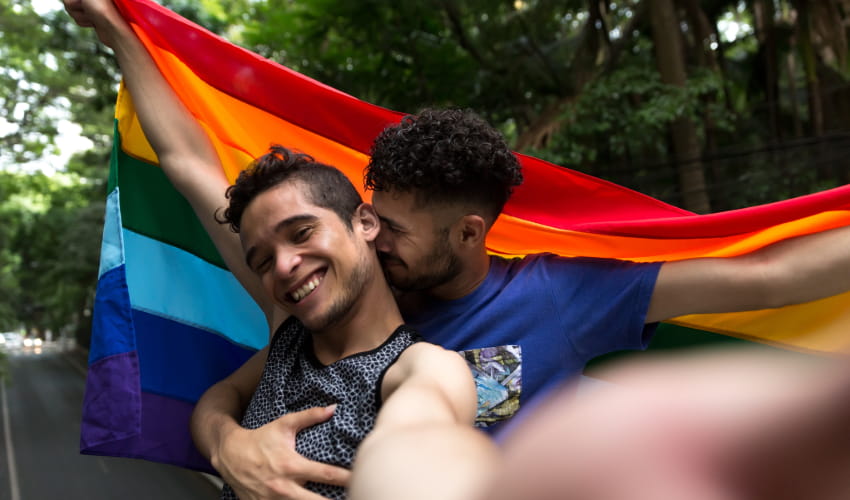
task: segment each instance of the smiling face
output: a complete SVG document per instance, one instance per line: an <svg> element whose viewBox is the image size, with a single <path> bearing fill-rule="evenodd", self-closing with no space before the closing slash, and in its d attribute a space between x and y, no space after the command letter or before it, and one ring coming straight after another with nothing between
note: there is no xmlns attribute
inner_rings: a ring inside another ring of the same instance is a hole
<svg viewBox="0 0 850 500"><path fill-rule="evenodd" d="M247 207L242 215L240 235L248 266L261 280L264 290L283 308L298 319L313 332L321 332L347 318L353 311L375 269L374 252L358 221L350 228L331 210L317 206L303 193L307 191L301 181L282 183L258 195Z"/></svg>
<svg viewBox="0 0 850 500"><path fill-rule="evenodd" d="M446 284L459 275L461 268L461 263L450 243L449 236L450 228L456 218L447 210L433 210L417 208L415 194L380 191L374 191L372 201L381 221L381 230L376 240L378 255L388 281L396 288L403 291L427 291Z"/></svg>

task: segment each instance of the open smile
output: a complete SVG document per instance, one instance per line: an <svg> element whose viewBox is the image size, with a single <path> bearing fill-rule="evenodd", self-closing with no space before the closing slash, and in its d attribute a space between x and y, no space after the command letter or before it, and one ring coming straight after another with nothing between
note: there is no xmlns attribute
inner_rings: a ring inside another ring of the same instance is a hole
<svg viewBox="0 0 850 500"><path fill-rule="evenodd" d="M320 271L315 273L306 280L296 289L287 293L287 298L294 303L298 303L313 292L323 280L325 276L325 270Z"/></svg>

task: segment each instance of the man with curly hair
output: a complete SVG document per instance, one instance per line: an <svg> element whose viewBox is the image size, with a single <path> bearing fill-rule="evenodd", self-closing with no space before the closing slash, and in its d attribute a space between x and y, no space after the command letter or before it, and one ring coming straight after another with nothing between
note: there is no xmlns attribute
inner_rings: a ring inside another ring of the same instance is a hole
<svg viewBox="0 0 850 500"><path fill-rule="evenodd" d="M406 320L417 327L432 342L465 352L468 360L477 364L478 386L488 388L486 401L479 393L479 425L497 424L549 387L579 373L590 359L613 351L645 348L659 321L686 314L751 310L804 302L850 289L850 276L844 271L850 264L850 227L783 242L742 257L647 263L538 254L515 260L488 255L484 239L515 187L523 181L519 163L500 133L471 111L427 109L384 130L374 142L365 178L383 225L376 244L387 278L400 293L396 295Z"/></svg>

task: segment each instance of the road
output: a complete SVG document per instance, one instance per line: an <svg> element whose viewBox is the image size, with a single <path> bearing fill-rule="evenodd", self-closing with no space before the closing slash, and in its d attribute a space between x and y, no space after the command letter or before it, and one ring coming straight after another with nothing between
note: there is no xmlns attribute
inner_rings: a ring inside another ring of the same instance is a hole
<svg viewBox="0 0 850 500"><path fill-rule="evenodd" d="M217 499L219 490L198 473L171 466L139 460L79 455L79 434L84 383L83 367L85 360L46 344L43 349L22 349L8 352L11 379L0 391L0 499L18 500L87 499Z"/></svg>

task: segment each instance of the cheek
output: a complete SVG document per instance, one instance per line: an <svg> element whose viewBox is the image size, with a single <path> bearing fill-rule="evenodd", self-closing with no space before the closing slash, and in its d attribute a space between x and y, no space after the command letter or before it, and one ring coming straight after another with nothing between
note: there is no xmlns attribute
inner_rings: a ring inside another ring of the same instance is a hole
<svg viewBox="0 0 850 500"><path fill-rule="evenodd" d="M277 292L275 288L275 281L273 278L273 273L269 272L265 272L260 278L261 284L263 289L268 295L271 299L275 300L277 296Z"/></svg>
<svg viewBox="0 0 850 500"><path fill-rule="evenodd" d="M390 231L386 229L382 229L377 236L375 240L375 244L378 250L388 252L392 250L396 247L396 243L394 238Z"/></svg>

